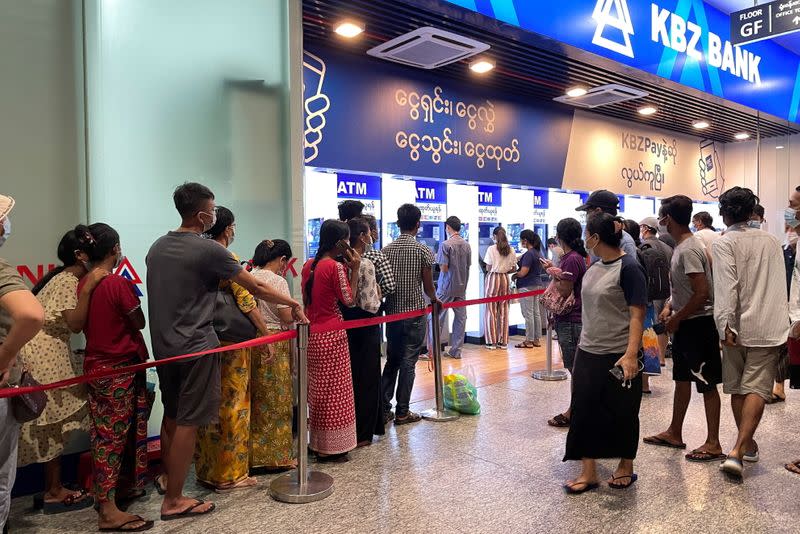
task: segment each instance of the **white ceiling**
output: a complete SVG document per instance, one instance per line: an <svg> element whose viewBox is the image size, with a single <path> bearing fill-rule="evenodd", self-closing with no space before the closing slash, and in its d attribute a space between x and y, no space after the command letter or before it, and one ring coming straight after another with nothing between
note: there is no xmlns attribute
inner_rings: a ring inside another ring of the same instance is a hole
<svg viewBox="0 0 800 534"><path fill-rule="evenodd" d="M712 5L721 11L727 14L759 4L763 4L768 3L767 0L703 0L708 4ZM773 39L776 43L781 45L795 53L800 55L800 32Z"/></svg>

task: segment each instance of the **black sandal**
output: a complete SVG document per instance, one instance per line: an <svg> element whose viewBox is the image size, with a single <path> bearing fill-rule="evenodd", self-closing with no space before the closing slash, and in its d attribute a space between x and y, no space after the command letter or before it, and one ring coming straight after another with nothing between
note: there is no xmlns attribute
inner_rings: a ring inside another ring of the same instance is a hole
<svg viewBox="0 0 800 534"><path fill-rule="evenodd" d="M609 487L613 489L621 490L626 489L633 485L638 479L638 476L635 472L630 475L624 475L617 477L612 475L612 481L608 483ZM626 484L618 483L615 481L625 479L627 478L631 480Z"/></svg>
<svg viewBox="0 0 800 534"><path fill-rule="evenodd" d="M146 520L140 516L135 516L135 518L128 521L117 526L111 527L104 527L97 529L101 532L141 532L149 530L154 527L154 521L150 520ZM124 527L136 523L144 523L138 527L126 528Z"/></svg>
<svg viewBox="0 0 800 534"><path fill-rule="evenodd" d="M599 488L599 482L574 481L563 485L565 492L569 495L578 495ZM584 486L576 490L575 486L580 485Z"/></svg>
<svg viewBox="0 0 800 534"><path fill-rule="evenodd" d="M547 421L548 425L554 427L561 428L565 428L570 426L571 419L566 418L563 414L559 414Z"/></svg>

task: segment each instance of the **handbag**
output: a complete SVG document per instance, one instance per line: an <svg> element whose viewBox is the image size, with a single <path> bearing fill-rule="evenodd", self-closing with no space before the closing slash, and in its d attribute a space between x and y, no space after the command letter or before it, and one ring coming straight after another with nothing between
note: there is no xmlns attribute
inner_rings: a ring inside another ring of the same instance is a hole
<svg viewBox="0 0 800 534"><path fill-rule="evenodd" d="M221 341L237 343L251 340L257 338L257 329L249 319L240 309L232 292L228 290L219 290L216 297L213 323L215 332Z"/></svg>
<svg viewBox="0 0 800 534"><path fill-rule="evenodd" d="M11 398L11 405L12 413L16 420L21 424L35 420L42 414L47 403L47 397L44 391L37 391L16 396ZM35 380L29 371L25 369L22 374L19 383L17 387L32 387L42 385Z"/></svg>

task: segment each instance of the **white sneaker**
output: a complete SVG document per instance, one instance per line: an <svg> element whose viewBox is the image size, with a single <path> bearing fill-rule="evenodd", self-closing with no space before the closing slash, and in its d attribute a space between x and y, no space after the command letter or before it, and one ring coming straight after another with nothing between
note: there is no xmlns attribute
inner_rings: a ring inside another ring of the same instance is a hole
<svg viewBox="0 0 800 534"><path fill-rule="evenodd" d="M486 344L485 347L486 349L491 350L495 350L496 348L496 346L492 344Z"/></svg>

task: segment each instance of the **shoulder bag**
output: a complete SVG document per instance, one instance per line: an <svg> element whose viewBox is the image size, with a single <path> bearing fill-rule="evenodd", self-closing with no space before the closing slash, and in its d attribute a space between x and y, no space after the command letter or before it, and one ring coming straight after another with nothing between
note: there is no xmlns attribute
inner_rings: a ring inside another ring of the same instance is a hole
<svg viewBox="0 0 800 534"><path fill-rule="evenodd" d="M16 396L11 398L11 407L12 413L16 420L21 424L27 423L36 419L42 414L47 403L47 397L44 391L37 391ZM28 370L24 369L21 376L18 387L31 387L40 386L39 382L35 380Z"/></svg>
<svg viewBox="0 0 800 534"><path fill-rule="evenodd" d="M252 340L257 337L257 332L256 328L246 315L241 311L237 304L234 296L230 290L226 289L221 289L217 291L213 324L218 337L222 341L236 343Z"/></svg>

